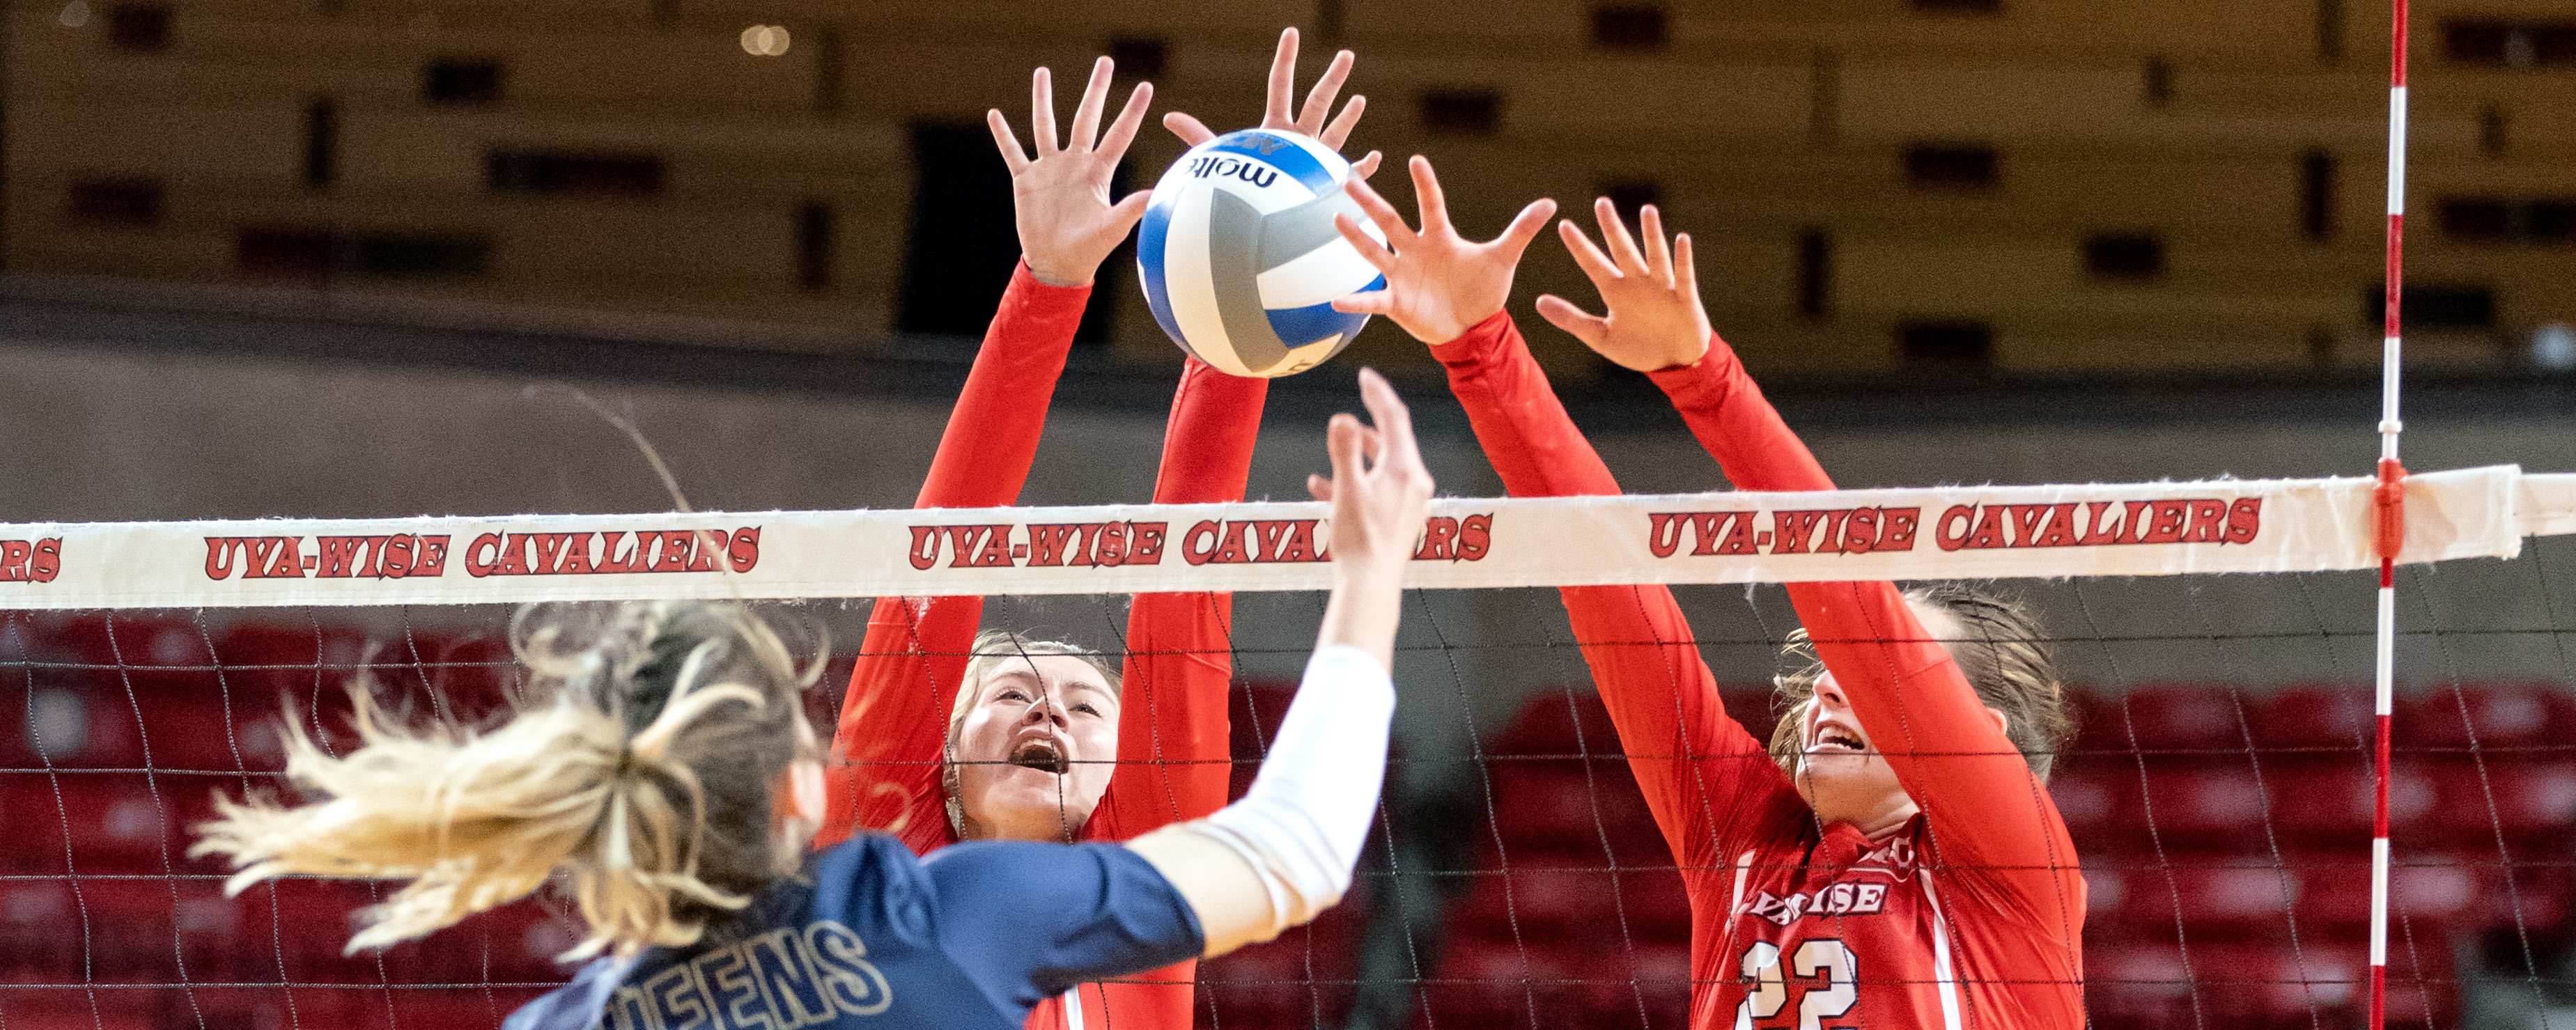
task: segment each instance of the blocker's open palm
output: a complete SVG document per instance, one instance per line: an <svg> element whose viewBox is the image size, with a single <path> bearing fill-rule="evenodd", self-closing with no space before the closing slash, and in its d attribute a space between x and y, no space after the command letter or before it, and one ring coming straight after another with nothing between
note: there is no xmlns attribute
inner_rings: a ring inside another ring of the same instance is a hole
<svg viewBox="0 0 2576 1030"><path fill-rule="evenodd" d="M1559 222L1559 233L1575 260L1600 293L1608 313L1596 316L1553 294L1537 298L1537 312L1550 323L1571 334L1606 359L1622 367L1643 372L1693 364L1704 354L1713 333L1697 289L1691 238L1683 233L1667 247L1658 209L1649 204L1639 213L1644 246L1638 246L1608 198L1597 199L1594 212L1609 250L1605 255L1570 219Z"/></svg>
<svg viewBox="0 0 2576 1030"><path fill-rule="evenodd" d="M1298 29L1290 27L1282 31L1268 75L1264 117L1259 128L1296 132L1317 139L1337 152L1343 148L1366 107L1366 97L1354 93L1336 116L1331 113L1332 104L1347 80L1355 59L1351 50L1338 50L1312 87L1301 108L1295 104L1294 80L1299 44ZM1165 113L1162 124L1186 145L1194 147L1215 137L1215 133L1196 117L1178 110ZM1381 156L1373 150L1354 164L1354 175L1364 179L1375 172Z"/></svg>
<svg viewBox="0 0 2576 1030"><path fill-rule="evenodd" d="M1136 191L1113 204L1109 196L1113 172L1136 136L1153 91L1150 84L1139 83L1105 134L1100 127L1114 64L1108 57L1097 59L1067 136L1058 136L1050 71L1042 66L1033 73L1031 133L1036 147L1034 158L1025 151L999 109L988 110L987 123L1012 177L1016 224L1024 261L1040 281L1059 286L1090 285L1101 262L1121 243L1145 213L1151 191Z"/></svg>
<svg viewBox="0 0 2576 1030"><path fill-rule="evenodd" d="M1504 308L1519 259L1555 209L1555 201L1542 198L1526 206L1496 239L1478 243L1462 238L1450 221L1441 187L1428 160L1416 154L1408 164L1416 190L1420 230L1408 226L1388 202L1364 182L1354 178L1347 187L1361 208L1387 236L1385 246L1368 237L1348 215L1336 215L1335 223L1342 236L1386 277L1385 289L1346 296L1332 302L1338 311L1384 315L1426 344L1444 344Z"/></svg>

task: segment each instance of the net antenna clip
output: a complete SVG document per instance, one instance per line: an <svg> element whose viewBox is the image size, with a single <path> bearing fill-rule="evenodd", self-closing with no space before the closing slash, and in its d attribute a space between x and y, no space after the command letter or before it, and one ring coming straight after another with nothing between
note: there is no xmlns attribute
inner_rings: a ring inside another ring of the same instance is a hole
<svg viewBox="0 0 2576 1030"><path fill-rule="evenodd" d="M2395 457L2379 459L2377 481L2373 491L2375 513L2376 553L2384 565L2393 564L2402 547L2405 525L2403 499L2406 470Z"/></svg>

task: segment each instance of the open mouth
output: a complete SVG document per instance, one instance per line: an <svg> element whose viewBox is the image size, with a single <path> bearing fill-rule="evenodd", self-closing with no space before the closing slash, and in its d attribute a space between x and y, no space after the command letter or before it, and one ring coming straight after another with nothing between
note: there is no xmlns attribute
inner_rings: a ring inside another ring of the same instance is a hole
<svg viewBox="0 0 2576 1030"><path fill-rule="evenodd" d="M1064 755L1053 742L1045 739L1033 739L1022 744L1012 751L1008 760L1013 765L1059 775L1066 773L1068 762Z"/></svg>
<svg viewBox="0 0 2576 1030"><path fill-rule="evenodd" d="M1820 731L1816 742L1809 750L1814 751L1838 751L1852 753L1862 753L1865 749L1863 743L1856 737L1837 728L1827 727Z"/></svg>

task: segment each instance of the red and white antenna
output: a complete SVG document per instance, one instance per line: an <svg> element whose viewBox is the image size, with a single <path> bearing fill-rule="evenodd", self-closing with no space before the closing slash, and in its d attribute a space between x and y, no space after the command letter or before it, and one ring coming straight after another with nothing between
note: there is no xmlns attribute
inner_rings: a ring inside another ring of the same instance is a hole
<svg viewBox="0 0 2576 1030"><path fill-rule="evenodd" d="M2378 466L2378 551L2381 562L2376 629L2375 682L2376 723L2368 1026L2375 1030L2385 1026L2386 949L2390 871L2389 814L2390 753L2395 615L2394 565L2403 537L2402 489L2405 472L2399 461L2399 393L2401 358L2400 314L2407 100L2405 79L2408 36L2406 0L2393 0L2388 140L2386 254L2382 372L2382 417L2377 427L2381 444Z"/></svg>

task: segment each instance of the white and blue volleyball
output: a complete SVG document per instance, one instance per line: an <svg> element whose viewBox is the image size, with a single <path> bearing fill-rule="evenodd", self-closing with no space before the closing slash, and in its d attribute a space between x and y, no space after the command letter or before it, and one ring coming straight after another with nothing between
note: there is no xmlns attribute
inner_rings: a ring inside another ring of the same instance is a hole
<svg viewBox="0 0 2576 1030"><path fill-rule="evenodd" d="M1348 162L1320 141L1292 132L1263 129L1232 132L1191 148L1158 182L1139 230L1139 278L1156 321L1183 349L1224 373L1252 377L1280 377L1313 368L1342 350L1365 325L1368 316L1333 311L1334 298L1384 288L1384 278L1334 229L1334 215L1349 214L1372 239L1384 237L1343 188L1352 170Z"/></svg>

